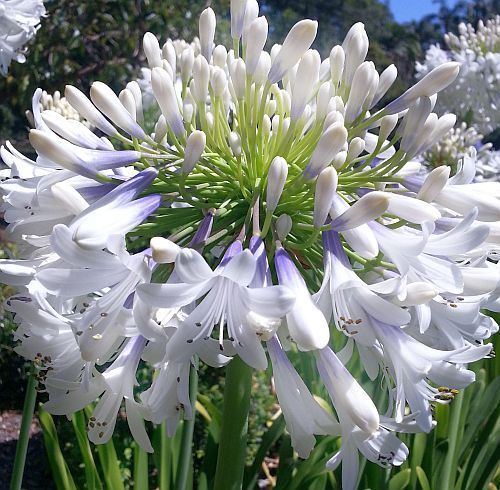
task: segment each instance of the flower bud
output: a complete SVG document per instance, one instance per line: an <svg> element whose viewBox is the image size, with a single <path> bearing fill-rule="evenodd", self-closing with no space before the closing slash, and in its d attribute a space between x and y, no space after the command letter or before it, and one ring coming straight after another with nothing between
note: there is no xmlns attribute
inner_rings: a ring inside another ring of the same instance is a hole
<svg viewBox="0 0 500 490"><path fill-rule="evenodd" d="M439 118L430 136L428 143L428 147L432 146L439 142L454 126L456 122L456 116L453 114L445 114Z"/></svg>
<svg viewBox="0 0 500 490"><path fill-rule="evenodd" d="M195 130L188 137L186 142L184 160L181 169L181 174L186 175L190 174L201 157L205 147L206 143L206 137L204 132L199 130Z"/></svg>
<svg viewBox="0 0 500 490"><path fill-rule="evenodd" d="M223 69L226 65L228 54L226 49L224 45L220 45L216 46L212 54L213 60L213 64Z"/></svg>
<svg viewBox="0 0 500 490"><path fill-rule="evenodd" d="M172 80L166 71L161 68L154 68L152 71L152 89L155 97L167 122L174 134L178 137L184 134L184 127L182 118L180 113L174 86Z"/></svg>
<svg viewBox="0 0 500 490"><path fill-rule="evenodd" d="M215 67L212 73L211 80L211 84L214 96L216 97L221 97L224 93L227 87L227 78L224 70L218 67Z"/></svg>
<svg viewBox="0 0 500 490"><path fill-rule="evenodd" d="M389 115L381 118L380 123L379 138L378 136L379 143L387 140L389 135L393 130L396 126L398 122L398 115Z"/></svg>
<svg viewBox="0 0 500 490"><path fill-rule="evenodd" d="M390 64L380 75L378 85L376 92L371 104L371 107L375 106L380 99L385 95L394 82L397 76L397 69L394 64Z"/></svg>
<svg viewBox="0 0 500 490"><path fill-rule="evenodd" d="M150 245L152 252L152 256L154 261L159 264L164 263L174 263L181 249L178 245L171 241L162 237L153 237L150 241Z"/></svg>
<svg viewBox="0 0 500 490"><path fill-rule="evenodd" d="M342 76L344 68L345 60L345 53L341 45L337 45L332 48L330 55L330 72L333 86L335 91Z"/></svg>
<svg viewBox="0 0 500 490"><path fill-rule="evenodd" d="M316 182L314 205L313 224L315 228L319 228L324 225L332 204L338 181L337 171L332 167L328 167L320 173Z"/></svg>
<svg viewBox="0 0 500 490"><path fill-rule="evenodd" d="M304 175L307 180L311 180L317 176L322 170L328 166L335 156L341 149L347 139L347 131L345 127L338 123L336 123L331 126L322 134L307 166L304 172Z"/></svg>
<svg viewBox="0 0 500 490"><path fill-rule="evenodd" d="M238 133L234 132L231 132L229 136L229 145L232 151L234 156L240 156L242 152L241 139Z"/></svg>
<svg viewBox="0 0 500 490"><path fill-rule="evenodd" d="M248 42L252 35L249 32L250 26L257 18L259 14L259 6L257 0L247 0L246 4L242 36L242 42L245 47L248 45Z"/></svg>
<svg viewBox="0 0 500 490"><path fill-rule="evenodd" d="M310 99L317 83L319 79L319 69L321 61L319 53L314 50L308 50L302 58L299 63L295 80L293 84L291 107L291 120L295 121L301 117L307 103Z"/></svg>
<svg viewBox="0 0 500 490"><path fill-rule="evenodd" d="M334 168L338 170L339 169L345 164L347 157L347 151L339 151L335 156L333 159L331 163Z"/></svg>
<svg viewBox="0 0 500 490"><path fill-rule="evenodd" d="M439 92L444 89L454 81L459 72L459 63L453 62L447 62L435 68L416 84L387 106L384 111L389 114L394 114L402 111L409 107L414 100L421 96L429 97Z"/></svg>
<svg viewBox="0 0 500 490"><path fill-rule="evenodd" d="M193 69L194 61L194 51L189 47L184 50L181 55L180 64L181 78L183 83L187 83L191 77Z"/></svg>
<svg viewBox="0 0 500 490"><path fill-rule="evenodd" d="M283 242L292 229L292 221L291 217L287 214L282 214L277 219L275 224L276 232L278 236L279 240Z"/></svg>
<svg viewBox="0 0 500 490"><path fill-rule="evenodd" d="M398 298L403 306L414 306L419 305L426 304L439 294L439 290L434 287L430 284L426 282L419 282L421 281L408 284L404 292L405 294L404 298Z"/></svg>
<svg viewBox="0 0 500 490"><path fill-rule="evenodd" d="M268 78L271 83L275 83L282 79L286 72L297 63L297 62L310 47L316 36L318 22L310 20L302 20L294 25L287 35L279 52L273 62L269 73Z"/></svg>
<svg viewBox="0 0 500 490"><path fill-rule="evenodd" d="M143 42L143 49L147 59L149 68L160 67L162 66L162 58L159 43L155 35L150 32L144 33Z"/></svg>
<svg viewBox="0 0 500 490"><path fill-rule="evenodd" d="M134 120L136 120L136 112L135 99L131 91L127 89L125 89L121 91L119 95L119 99L122 104L130 115L131 115Z"/></svg>
<svg viewBox="0 0 500 490"><path fill-rule="evenodd" d="M321 85L317 93L316 98L316 119L319 121L323 120L327 114L328 104L331 98L331 86L330 82L325 82L321 84Z"/></svg>
<svg viewBox="0 0 500 490"><path fill-rule="evenodd" d="M231 18L231 37L234 39L239 39L241 36L243 31L246 6L246 0L231 0L230 4Z"/></svg>
<svg viewBox="0 0 500 490"><path fill-rule="evenodd" d="M429 116L431 109L431 104L428 97L420 97L409 109L403 121L404 127L400 146L407 154L414 144L419 135L422 127Z"/></svg>
<svg viewBox="0 0 500 490"><path fill-rule="evenodd" d="M177 57L175 49L173 44L170 39L166 41L162 48L162 54L163 60L168 62L172 71L172 78L175 78L177 61Z"/></svg>
<svg viewBox="0 0 500 490"><path fill-rule="evenodd" d="M363 62L356 70L354 74L348 100L345 107L345 119L348 124L351 124L359 115L363 104L368 94L370 86L371 87L374 76L375 68L373 62Z"/></svg>
<svg viewBox="0 0 500 490"><path fill-rule="evenodd" d="M345 53L345 62L342 80L348 85L350 85L355 72L358 67L364 60L368 51L369 41L362 22L358 22L351 27L346 36L342 45L342 47Z"/></svg>
<svg viewBox="0 0 500 490"><path fill-rule="evenodd" d="M329 112L326 117L323 126L324 130L328 129L330 126L336 123L343 125L344 125L344 117L342 113L338 111L334 110L334 111Z"/></svg>
<svg viewBox="0 0 500 490"><path fill-rule="evenodd" d="M423 182L422 186L417 194L417 198L423 201L432 202L435 198L440 193L447 183L450 175L450 167L446 166L441 166L436 168L429 173Z"/></svg>
<svg viewBox="0 0 500 490"><path fill-rule="evenodd" d="M350 141L348 149L347 160L350 161L356 158L364 151L365 147L365 140L359 137L355 137Z"/></svg>
<svg viewBox="0 0 500 490"><path fill-rule="evenodd" d="M201 14L199 18L199 35L201 51L201 55L204 56L207 61L210 62L212 56L212 52L215 33L216 27L216 17L214 11L208 6Z"/></svg>
<svg viewBox="0 0 500 490"><path fill-rule="evenodd" d="M113 136L117 134L116 128L107 121L105 117L101 114L87 97L80 90L75 87L70 85L66 85L65 90L65 97L70 104L77 112L91 123L91 124L99 129L109 136Z"/></svg>
<svg viewBox="0 0 500 490"><path fill-rule="evenodd" d="M97 81L92 84L90 91L90 97L97 108L114 122L118 126L132 136L143 140L146 136L143 130L135 121L130 114L122 104L114 92L104 83Z"/></svg>
<svg viewBox="0 0 500 490"><path fill-rule="evenodd" d="M198 55L194 61L193 70L193 79L194 85L191 92L196 102L201 104L205 104L207 98L208 92L208 87L210 76L210 72L208 63L204 56Z"/></svg>
<svg viewBox="0 0 500 490"><path fill-rule="evenodd" d="M246 79L246 70L245 63L240 57L232 64L231 78L236 98L240 100L245 97Z"/></svg>
<svg viewBox="0 0 500 490"><path fill-rule="evenodd" d="M261 54L267 39L268 31L268 24L266 18L262 16L254 20L250 25L248 31L248 40L246 46L245 60L248 73L253 75L257 69Z"/></svg>
<svg viewBox="0 0 500 490"><path fill-rule="evenodd" d="M410 146L407 151L407 158L412 158L416 155L420 154L428 148L430 139L438 121L438 117L435 113L431 113L428 117L420 131L419 135L415 138L413 142Z"/></svg>
<svg viewBox="0 0 500 490"><path fill-rule="evenodd" d="M388 210L386 211L412 223L421 224L427 221L435 221L441 217L440 212L434 207L432 205L418 199L402 195L391 193L387 193L390 200Z"/></svg>
<svg viewBox="0 0 500 490"><path fill-rule="evenodd" d="M277 156L273 160L270 166L268 174L266 198L266 205L268 212L273 212L277 206L285 184L288 172L288 164L284 158Z"/></svg>
<svg viewBox="0 0 500 490"><path fill-rule="evenodd" d="M155 134L154 138L155 142L160 143L161 143L167 134L168 130L168 128L166 120L163 114L161 115L160 115L156 124L155 125Z"/></svg>
<svg viewBox="0 0 500 490"><path fill-rule="evenodd" d="M266 82L271 66L271 58L268 52L262 51L260 55L259 60L253 75L253 79L256 85L260 86Z"/></svg>
<svg viewBox="0 0 500 490"><path fill-rule="evenodd" d="M136 119L138 122L142 122L144 118L143 113L143 109L142 94L141 89L139 85L136 81L132 81L128 83L126 87L132 94L134 96L136 112Z"/></svg>

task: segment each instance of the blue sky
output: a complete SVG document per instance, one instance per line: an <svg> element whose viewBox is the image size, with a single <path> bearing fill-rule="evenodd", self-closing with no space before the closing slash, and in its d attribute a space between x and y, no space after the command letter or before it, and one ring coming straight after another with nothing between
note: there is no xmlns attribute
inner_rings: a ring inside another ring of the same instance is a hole
<svg viewBox="0 0 500 490"><path fill-rule="evenodd" d="M396 21L403 22L420 19L427 14L438 12L438 6L430 0L389 0L390 7L395 17ZM446 4L451 5L457 2L454 0L448 0Z"/></svg>

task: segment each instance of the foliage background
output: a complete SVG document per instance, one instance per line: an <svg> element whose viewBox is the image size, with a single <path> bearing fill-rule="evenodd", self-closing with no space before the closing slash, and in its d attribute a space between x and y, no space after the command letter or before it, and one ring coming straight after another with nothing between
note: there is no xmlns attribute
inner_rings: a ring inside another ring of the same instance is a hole
<svg viewBox="0 0 500 490"><path fill-rule="evenodd" d="M22 151L28 152L25 111L29 109L31 96L37 86L51 93L70 83L86 91L94 80L104 81L117 91L128 81L134 78L145 63L141 48L142 36L148 29L165 41L168 37L190 40L197 34L197 20L200 12L209 4L217 11L218 33L229 31L229 1L147 0L50 0L46 2L47 14L38 33L29 46L25 65L13 63L8 77L0 79L0 144L9 139ZM362 488L473 490L482 488L495 489L499 484L498 470L495 464L500 430L498 418L500 364L498 360L485 360L475 366L479 381L465 393L458 428L453 405L438 409L439 428L430 435L408 436L406 441L411 451L410 460L397 472L391 474L373 465L366 466L361 478ZM370 41L369 59L374 61L379 72L393 62L398 67L399 78L388 97L394 98L413 82L415 61L422 58L426 48L432 43L441 43L444 32L456 32L459 22L472 22L500 13L500 0L459 1L452 9L441 0L439 13L404 25L396 22L387 4L377 0L263 0L260 9L270 20L270 43L281 42L291 26L301 18L319 19L319 34L314 47L325 57L333 45L341 42L352 23L364 22ZM176 455L179 440L165 441L160 428L154 429L158 455L148 460L133 444L123 419L119 423L114 443L98 451L79 442L86 421L83 412L72 422L40 412L52 473L50 480L28 488L48 488L55 484L58 488L174 488ZM269 371L254 377L246 482L249 490L259 481L274 481L278 488L318 489L339 488L339 475L324 472L325 454L335 449L338 441L324 437L307 463L293 457L288 436L283 431L282 418L272 419L277 412ZM223 386L223 370L217 372L200 370L200 396L196 423L192 481L197 481L201 490L210 484L210 452L216 450ZM0 410L21 409L26 365L13 351L12 320L0 311ZM451 486L442 486L442 468L450 463L454 472ZM306 361L300 368L309 384L314 386L317 381ZM94 481L90 484L88 466L95 465ZM1 254L13 253L3 241ZM161 463L166 455L170 457L171 467ZM355 375L358 368L355 359L350 367ZM378 391L374 384L366 383L367 390ZM147 381L148 372L141 372L141 382ZM9 290L3 287L2 296L8 296ZM294 473L293 485L288 477Z"/></svg>

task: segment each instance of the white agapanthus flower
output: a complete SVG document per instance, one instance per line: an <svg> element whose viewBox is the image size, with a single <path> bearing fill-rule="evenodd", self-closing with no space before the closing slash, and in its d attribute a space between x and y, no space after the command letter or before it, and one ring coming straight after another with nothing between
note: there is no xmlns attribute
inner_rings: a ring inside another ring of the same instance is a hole
<svg viewBox="0 0 500 490"><path fill-rule="evenodd" d="M6 77L12 59L20 63L24 63L26 58L23 53L23 48L28 41L35 36L36 32L40 26L40 20L46 11L42 0L0 0L0 73Z"/></svg>
<svg viewBox="0 0 500 490"><path fill-rule="evenodd" d="M318 23L306 19L294 25L282 43L264 50L269 26L254 1L232 3L233 50L214 43L216 15L209 7L202 14L197 42L168 41L161 47L155 34L145 33L143 45L148 64L143 83L129 82L118 95L102 82L93 83L89 97L74 86L65 87L65 103L73 109L60 111L45 102L40 88L33 97L33 124L29 139L38 156L33 162L6 143L0 153L7 168L1 172L0 195L11 238L18 243L19 257L0 261L0 280L19 289L8 303L18 323L18 353L36 362L50 412L67 415L98 399L89 427L89 438L99 444L109 439L123 399L132 435L145 450L152 451L143 421L164 422L172 436L181 417L192 418L194 400L190 398L189 373L200 361L215 367L227 365L236 355L254 369L264 369L270 356L278 399L295 449L301 457L308 457L318 435L342 435L342 447L326 464L331 470L342 463L343 488L355 488L360 453L379 466L402 465L409 450L392 432L432 429L431 403L445 403L475 378L462 364L490 355L487 340L499 327L480 312L481 308L499 309L500 277L497 261L500 245L500 183L475 183L476 164L473 153L453 170L441 166L429 172L419 163L420 155L441 140L455 124L455 116L432 113L436 94L450 85L458 74L458 63L443 63L385 108L378 104L397 76L394 65L379 74L371 61L365 61L369 42L362 23L357 23L324 61L312 47ZM384 416L345 366L356 347L370 379L382 378L391 402ZM319 404L290 361L283 347L300 356L314 356L320 377L333 401L330 411ZM138 365L147 366L154 375L142 391L134 382ZM151 98L154 129L143 123L147 97ZM332 338L346 345L338 354L331 351Z"/></svg>
<svg viewBox="0 0 500 490"><path fill-rule="evenodd" d="M480 20L476 29L469 24L461 23L458 28L458 35L451 33L445 34L446 50L434 44L427 50L424 63L417 62L416 68L418 77L423 77L435 68L450 61L456 61L460 63L460 72L455 82L442 92L437 102L436 107L438 113L451 112L455 113L459 118L475 128L482 134L488 134L495 130L500 124L500 16L497 16L484 22Z"/></svg>

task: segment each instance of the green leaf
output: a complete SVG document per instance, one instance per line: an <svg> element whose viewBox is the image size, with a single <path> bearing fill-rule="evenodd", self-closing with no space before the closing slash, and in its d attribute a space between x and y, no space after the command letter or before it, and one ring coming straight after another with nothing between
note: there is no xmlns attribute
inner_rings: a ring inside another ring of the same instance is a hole
<svg viewBox="0 0 500 490"><path fill-rule="evenodd" d="M40 406L38 414L41 426L43 430L43 434L47 457L50 464L55 485L58 490L76 490L76 487L60 447L56 429L52 416L41 407Z"/></svg>
<svg viewBox="0 0 500 490"><path fill-rule="evenodd" d="M410 469L406 469L399 472L389 480L389 490L402 490L408 486L410 481L411 471Z"/></svg>
<svg viewBox="0 0 500 490"><path fill-rule="evenodd" d="M119 461L117 457L114 445L112 439L104 444L97 445L97 449L103 472L107 488L115 490L124 490L124 487L121 474Z"/></svg>
<svg viewBox="0 0 500 490"><path fill-rule="evenodd" d="M273 423L269 429L263 435L262 440L252 465L245 473L243 487L248 489L246 490L253 490L256 486L257 481L261 466L265 456L281 435L285 429L285 423L283 415L280 415Z"/></svg>

